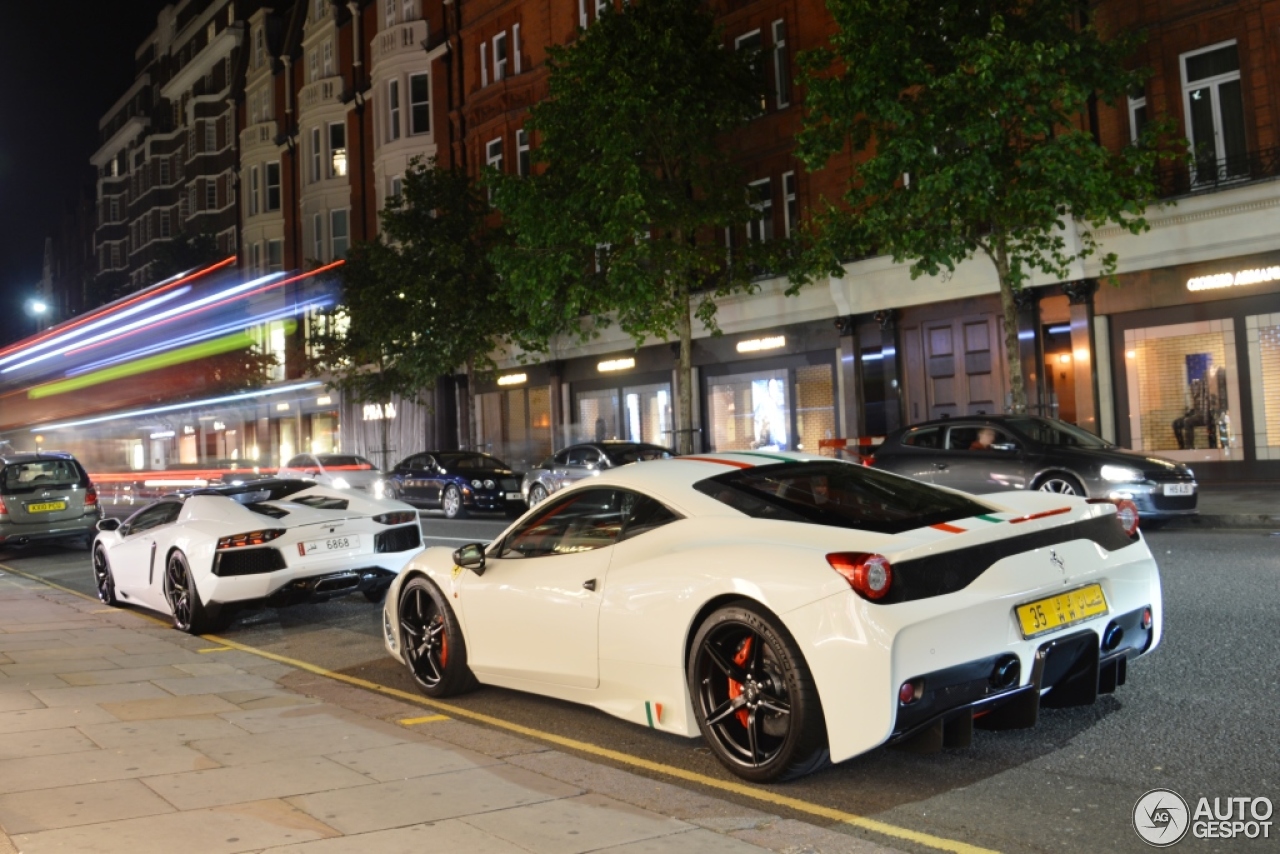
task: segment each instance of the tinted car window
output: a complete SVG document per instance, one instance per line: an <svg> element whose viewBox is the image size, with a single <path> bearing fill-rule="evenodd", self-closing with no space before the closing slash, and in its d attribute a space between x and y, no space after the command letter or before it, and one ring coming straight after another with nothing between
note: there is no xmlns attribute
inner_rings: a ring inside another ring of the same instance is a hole
<svg viewBox="0 0 1280 854"><path fill-rule="evenodd" d="M82 472L74 461L65 459L54 459L14 463L5 466L0 481L0 494L17 494L57 486L70 486L82 481Z"/></svg>
<svg viewBox="0 0 1280 854"><path fill-rule="evenodd" d="M348 469L369 470L373 469L373 465L367 460L358 456L348 455L324 455L317 458L320 464L326 468L339 468Z"/></svg>
<svg viewBox="0 0 1280 854"><path fill-rule="evenodd" d="M299 455L289 460L284 467L289 468L301 468L306 466L308 461L306 455Z"/></svg>
<svg viewBox="0 0 1280 854"><path fill-rule="evenodd" d="M496 470L509 468L506 464L497 458L484 454L439 454L439 461L446 469L471 471L486 470Z"/></svg>
<svg viewBox="0 0 1280 854"><path fill-rule="evenodd" d="M544 468L548 468L553 464L557 466L562 466L567 465L570 455L570 451L566 449L555 455L551 462L542 464Z"/></svg>
<svg viewBox="0 0 1280 854"><path fill-rule="evenodd" d="M912 529L989 512L990 508L960 495L942 491L927 484L856 465L833 462L813 462L763 466L731 472L695 483L695 489L754 518L785 520L893 534Z"/></svg>
<svg viewBox="0 0 1280 854"><path fill-rule="evenodd" d="M678 515L656 500L650 497L628 492L623 504L626 518L620 540L630 539L679 519Z"/></svg>
<svg viewBox="0 0 1280 854"><path fill-rule="evenodd" d="M902 437L901 442L905 446L925 448L940 449L942 442L942 429L936 427L911 430Z"/></svg>
<svg viewBox="0 0 1280 854"><path fill-rule="evenodd" d="M606 449L606 455L614 465L622 465L634 462L658 459L668 458L672 455L664 449L639 446L633 446L624 448Z"/></svg>
<svg viewBox="0 0 1280 854"><path fill-rule="evenodd" d="M1062 447L1079 447L1100 449L1113 446L1089 432L1061 421L1032 417L1010 417L1006 422L1015 429L1036 441L1046 445Z"/></svg>
<svg viewBox="0 0 1280 854"><path fill-rule="evenodd" d="M611 545L619 538L629 508L623 501L629 493L612 489L579 490L535 514L507 537L501 546L498 556L502 558L539 557L587 551Z"/></svg>
<svg viewBox="0 0 1280 854"><path fill-rule="evenodd" d="M975 426L956 426L949 428L947 449L964 451L973 450L1008 450L1010 444L1016 444L1006 433L993 427L985 425ZM991 443L983 444L981 435L983 430L990 431L991 435Z"/></svg>
<svg viewBox="0 0 1280 854"><path fill-rule="evenodd" d="M181 509L181 504L175 501L165 501L142 509L129 518L126 523L129 535L153 529L176 519Z"/></svg>

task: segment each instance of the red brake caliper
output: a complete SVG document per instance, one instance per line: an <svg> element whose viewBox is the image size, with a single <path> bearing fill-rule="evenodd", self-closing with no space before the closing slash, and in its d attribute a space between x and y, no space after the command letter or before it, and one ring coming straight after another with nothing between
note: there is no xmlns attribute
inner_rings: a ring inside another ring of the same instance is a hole
<svg viewBox="0 0 1280 854"><path fill-rule="evenodd" d="M448 653L447 632L442 630L440 637L440 664L442 669L447 667Z"/></svg>
<svg viewBox="0 0 1280 854"><path fill-rule="evenodd" d="M743 668L750 658L754 636L748 636L740 645L733 659L734 663ZM742 684L729 677L728 684L728 694L730 699L738 698L743 692ZM737 718L744 727L748 727L749 713L747 709L743 708L736 712Z"/></svg>

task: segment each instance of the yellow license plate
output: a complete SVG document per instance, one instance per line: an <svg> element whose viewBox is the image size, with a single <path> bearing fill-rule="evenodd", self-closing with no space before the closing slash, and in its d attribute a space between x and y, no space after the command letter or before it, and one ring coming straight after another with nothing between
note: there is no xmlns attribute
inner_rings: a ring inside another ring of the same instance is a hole
<svg viewBox="0 0 1280 854"><path fill-rule="evenodd" d="M1034 601L1017 607L1016 611L1024 638L1028 638L1071 625L1108 612L1108 608L1102 588L1097 583L1062 594Z"/></svg>
<svg viewBox="0 0 1280 854"><path fill-rule="evenodd" d="M65 510L67 505L65 501L49 502L28 504L26 510L30 513L38 513Z"/></svg>

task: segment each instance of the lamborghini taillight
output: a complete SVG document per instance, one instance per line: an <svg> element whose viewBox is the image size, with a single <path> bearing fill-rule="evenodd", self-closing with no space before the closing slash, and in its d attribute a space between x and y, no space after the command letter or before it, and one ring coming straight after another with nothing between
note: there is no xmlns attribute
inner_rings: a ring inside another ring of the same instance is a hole
<svg viewBox="0 0 1280 854"><path fill-rule="evenodd" d="M264 529L220 538L217 542L216 549L221 550L261 545L277 538L286 533L285 529Z"/></svg>

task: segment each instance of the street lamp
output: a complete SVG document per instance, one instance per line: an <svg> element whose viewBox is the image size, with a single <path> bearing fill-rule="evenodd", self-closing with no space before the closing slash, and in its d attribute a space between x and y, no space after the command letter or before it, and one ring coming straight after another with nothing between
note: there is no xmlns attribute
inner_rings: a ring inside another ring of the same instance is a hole
<svg viewBox="0 0 1280 854"><path fill-rule="evenodd" d="M42 299L37 297L28 300L27 305L28 313L34 317L35 321L36 332L39 332L42 327L42 320L49 312L49 305Z"/></svg>

